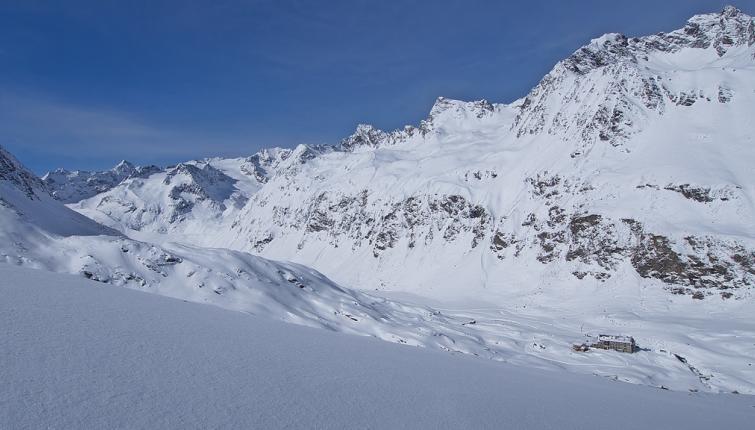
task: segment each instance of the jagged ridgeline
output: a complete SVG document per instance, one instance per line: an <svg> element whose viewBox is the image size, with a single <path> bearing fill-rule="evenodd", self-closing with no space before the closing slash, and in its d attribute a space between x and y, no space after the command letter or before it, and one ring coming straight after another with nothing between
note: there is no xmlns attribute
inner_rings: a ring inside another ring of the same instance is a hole
<svg viewBox="0 0 755 430"><path fill-rule="evenodd" d="M755 194L752 167L755 162L755 25L751 16L731 6L721 12L694 16L680 29L641 38L610 34L595 39L555 66L527 96L508 104L438 99L423 123L387 133L365 124L337 145L264 150L248 158L198 160L165 169L118 167L109 173L54 172L43 178L59 198L85 214L120 230L170 235L172 239L204 246L226 247L308 264L349 286L467 294L471 291L538 288L587 283L654 287L697 298L744 298L755 281Z"/></svg>

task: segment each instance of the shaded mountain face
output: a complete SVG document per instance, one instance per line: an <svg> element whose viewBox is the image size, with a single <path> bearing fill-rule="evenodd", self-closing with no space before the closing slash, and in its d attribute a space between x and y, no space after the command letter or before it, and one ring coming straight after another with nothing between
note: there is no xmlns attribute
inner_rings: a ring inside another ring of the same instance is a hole
<svg viewBox="0 0 755 430"><path fill-rule="evenodd" d="M15 187L29 198L35 198L40 190L45 194L44 186L40 180L35 175L31 173L22 166L15 157L8 152L0 145L0 180Z"/></svg>
<svg viewBox="0 0 755 430"><path fill-rule="evenodd" d="M439 98L423 123L387 133L365 124L336 146L265 150L246 159L201 161L231 179L227 192L192 200L174 217L176 202L164 197L207 187L200 179L190 178L180 193L160 175L132 179L74 205L78 211L123 231L163 234L172 240L243 250L311 265L344 284L365 288L396 289L432 295L464 296L516 291L524 293L586 283L653 287L699 299L744 297L755 282L755 185L752 179L755 96L755 25L752 17L730 6L719 13L694 16L680 30L637 38L612 33L596 39L556 65L528 95L510 104L459 101Z"/></svg>
<svg viewBox="0 0 755 430"><path fill-rule="evenodd" d="M36 232L61 236L79 235L86 236L105 234L121 235L116 231L97 223L86 217L67 208L52 198L44 183L24 166L0 145L0 216L0 237L6 246L15 246L21 243L26 239L29 232Z"/></svg>

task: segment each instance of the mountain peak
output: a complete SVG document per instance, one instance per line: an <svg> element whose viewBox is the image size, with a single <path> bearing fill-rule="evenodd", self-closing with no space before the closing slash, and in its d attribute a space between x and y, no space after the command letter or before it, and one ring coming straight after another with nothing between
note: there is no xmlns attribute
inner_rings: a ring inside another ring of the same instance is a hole
<svg viewBox="0 0 755 430"><path fill-rule="evenodd" d="M135 168L134 164L126 160L122 160L112 169L115 171L132 170Z"/></svg>
<svg viewBox="0 0 755 430"><path fill-rule="evenodd" d="M358 124L353 134L350 136L342 140L340 144L341 149L345 151L352 151L359 147L378 147L386 139L386 133L368 124Z"/></svg>
<svg viewBox="0 0 755 430"><path fill-rule="evenodd" d="M666 48L667 51L676 51L682 48L698 48L707 49L711 47L715 49L719 57L724 55L731 47L745 45L749 47L755 43L755 24L753 24L753 17L732 6L726 6L721 12L695 15L689 19L684 27L667 34L660 34L656 36L649 36L641 39L648 42L648 47Z"/></svg>
<svg viewBox="0 0 755 430"><path fill-rule="evenodd" d="M749 47L755 44L755 24L752 17L732 6L727 6L719 13L702 14L691 17L682 28L666 33L660 33L648 36L627 38L624 34L609 33L591 40L590 43L580 48L560 64L572 72L582 74L594 69L621 62L635 62L653 52L676 52L682 49L714 49L719 57L725 55L732 47L745 45Z"/></svg>
<svg viewBox="0 0 755 430"><path fill-rule="evenodd" d="M742 14L741 10L732 5L725 5L721 13L724 17L729 18L737 16L741 14Z"/></svg>

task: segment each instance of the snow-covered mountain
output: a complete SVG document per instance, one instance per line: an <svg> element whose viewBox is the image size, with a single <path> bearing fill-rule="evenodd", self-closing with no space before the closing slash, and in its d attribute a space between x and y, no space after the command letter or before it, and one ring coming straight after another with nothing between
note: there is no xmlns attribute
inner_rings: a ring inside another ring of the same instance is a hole
<svg viewBox="0 0 755 430"><path fill-rule="evenodd" d="M0 227L0 238L5 249L0 250L0 261L13 259L16 253L12 251L8 254L3 253L14 247L20 253L26 249L25 243L38 240L43 241L49 236L63 237L75 235L81 236L110 235L122 237L120 233L95 222L67 208L52 197L41 180L21 165L22 164L0 145L0 216Z"/></svg>
<svg viewBox="0 0 755 430"><path fill-rule="evenodd" d="M612 33L596 39L556 65L527 96L508 104L439 98L422 123L390 132L360 124L353 135L334 145L266 149L246 158L196 160L108 181L105 190L67 206L123 234L99 239L60 239L44 253L2 250L6 255L55 270L76 273L118 284L145 283L162 294L205 301L300 323L474 354L531 366L566 369L674 389L755 392L755 331L751 316L755 308L755 186L751 167L755 161L755 25L752 17L730 6L720 13L694 16L682 29L635 39ZM641 354L575 353L568 349L574 338L602 332L632 334L644 350ZM92 192L72 175L59 175L49 187L67 203ZM339 285L300 265L256 259L246 252L314 267Z"/></svg>
<svg viewBox="0 0 755 430"><path fill-rule="evenodd" d="M755 110L755 25L751 16L728 6L720 13L693 16L682 29L639 38L610 33L591 42L555 66L527 96L508 105L439 98L422 124L387 133L365 124L338 145L265 150L246 159L212 159L183 164L146 177L131 177L114 188L73 205L76 210L130 235L255 252L268 257L290 259L316 268L343 284L366 289L402 290L432 296L498 295L504 292L558 289L563 283L649 286L699 299L745 297L755 281L755 184L752 179L755 127L750 118Z"/></svg>
<svg viewBox="0 0 755 430"><path fill-rule="evenodd" d="M110 170L99 172L79 171L70 171L60 168L46 174L41 179L55 198L65 203L70 203L79 201L109 190L120 184L126 179L133 177L146 177L161 170L156 166L135 166L130 162L123 160Z"/></svg>

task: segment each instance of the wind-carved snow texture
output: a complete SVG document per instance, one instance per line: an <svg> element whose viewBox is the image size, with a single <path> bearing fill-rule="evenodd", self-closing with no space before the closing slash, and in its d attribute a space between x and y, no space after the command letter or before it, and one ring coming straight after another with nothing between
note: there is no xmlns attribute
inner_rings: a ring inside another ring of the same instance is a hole
<svg viewBox="0 0 755 430"><path fill-rule="evenodd" d="M265 150L244 159L213 159L187 162L215 179L183 173L167 180L174 167L143 177L131 177L105 192L69 206L134 238L155 242L174 242L252 252L269 258L289 260L315 268L342 285L370 291L406 293L454 303L474 298L520 315L524 305L538 315L590 315L617 330L653 333L645 324L659 314L685 321L692 314L710 312L736 319L751 309L755 270L755 184L752 179L755 96L755 25L752 17L730 6L720 13L693 16L680 30L637 38L612 33L595 39L555 66L528 95L509 104L438 99L424 122L388 133L364 124L339 144ZM752 392L752 367L740 364L716 370L713 387ZM726 337L707 334L711 345L678 352L699 367L715 368ZM518 350L530 329L544 336L549 328L523 329L504 350ZM581 333L580 323L563 317L574 324L562 332L561 342ZM500 326L478 314L474 330ZM607 315L606 301L618 301L617 314ZM650 372L644 374L627 378L648 383ZM679 331L676 349L687 344ZM753 351L730 352L741 359ZM657 319L656 332L668 330ZM652 336L638 341L662 342Z"/></svg>

